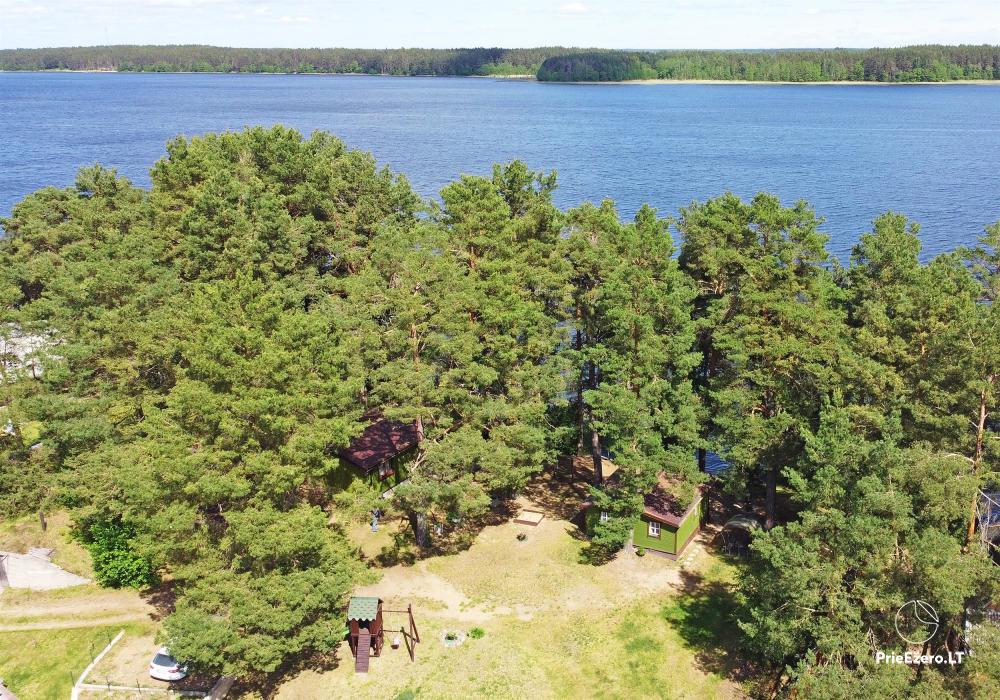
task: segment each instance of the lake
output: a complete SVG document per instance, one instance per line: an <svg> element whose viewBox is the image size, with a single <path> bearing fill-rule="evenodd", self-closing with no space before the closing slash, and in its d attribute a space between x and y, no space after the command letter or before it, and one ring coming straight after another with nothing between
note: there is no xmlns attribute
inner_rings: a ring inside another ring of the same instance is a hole
<svg viewBox="0 0 1000 700"><path fill-rule="evenodd" d="M825 219L832 252L843 258L879 212L900 211L921 223L926 254L973 242L985 225L1000 219L1000 86L978 85L897 86L757 85L571 85L470 78L408 78L314 75L0 73L0 217L30 191L48 185L69 186L78 167L99 162L148 187L148 167L164 153L164 142L178 134L192 135L250 125L282 123L302 131L327 130L405 175L422 195L431 196L461 173L487 174L492 163L522 158L534 168L559 172L558 205L566 207L609 196L626 217L646 202L673 216L684 206L729 190L748 198L761 189L778 194L785 203L806 198Z"/></svg>

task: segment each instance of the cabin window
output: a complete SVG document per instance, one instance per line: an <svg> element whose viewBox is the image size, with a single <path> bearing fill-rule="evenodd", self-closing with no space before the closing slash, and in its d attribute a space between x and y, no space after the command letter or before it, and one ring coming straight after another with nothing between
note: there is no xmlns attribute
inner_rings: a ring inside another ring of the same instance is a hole
<svg viewBox="0 0 1000 700"><path fill-rule="evenodd" d="M661 527L659 523L651 520L648 524L648 534L650 537L659 538L660 534Z"/></svg>
<svg viewBox="0 0 1000 700"><path fill-rule="evenodd" d="M392 475L396 472L390 464L384 464L379 466L379 479L384 480Z"/></svg>
<svg viewBox="0 0 1000 700"><path fill-rule="evenodd" d="M609 513L603 510L600 514L600 522L605 522L609 520Z"/></svg>

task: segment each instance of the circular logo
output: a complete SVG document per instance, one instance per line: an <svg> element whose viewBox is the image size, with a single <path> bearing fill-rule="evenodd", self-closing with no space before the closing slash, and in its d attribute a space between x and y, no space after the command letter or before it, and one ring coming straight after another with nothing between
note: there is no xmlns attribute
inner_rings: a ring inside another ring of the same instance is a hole
<svg viewBox="0 0 1000 700"><path fill-rule="evenodd" d="M919 600L910 600L900 607L895 616L895 628L899 636L905 641L914 645L922 645L932 638L939 628L939 618L935 609L925 601Z"/></svg>

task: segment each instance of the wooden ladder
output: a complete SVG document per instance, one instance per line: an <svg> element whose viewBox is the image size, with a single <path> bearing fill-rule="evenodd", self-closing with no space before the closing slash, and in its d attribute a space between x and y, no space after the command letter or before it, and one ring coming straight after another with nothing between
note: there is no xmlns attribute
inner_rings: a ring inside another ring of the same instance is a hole
<svg viewBox="0 0 1000 700"><path fill-rule="evenodd" d="M367 673L369 669L371 636L370 631L366 629L362 629L359 633L357 643L355 669L356 673Z"/></svg>

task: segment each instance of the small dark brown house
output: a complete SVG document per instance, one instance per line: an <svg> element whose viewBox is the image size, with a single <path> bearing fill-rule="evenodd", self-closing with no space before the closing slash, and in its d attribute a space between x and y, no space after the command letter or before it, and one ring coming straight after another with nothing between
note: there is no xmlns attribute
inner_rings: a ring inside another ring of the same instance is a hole
<svg viewBox="0 0 1000 700"><path fill-rule="evenodd" d="M375 414L367 416L372 421L365 429L349 446L338 451L338 455L344 463L348 464L362 476L368 483L384 492L391 489L406 479L408 471L407 467L412 460L418 443L418 437L415 425L387 419Z"/></svg>

